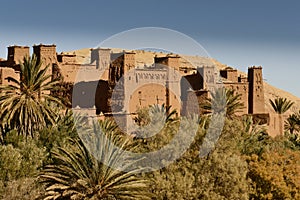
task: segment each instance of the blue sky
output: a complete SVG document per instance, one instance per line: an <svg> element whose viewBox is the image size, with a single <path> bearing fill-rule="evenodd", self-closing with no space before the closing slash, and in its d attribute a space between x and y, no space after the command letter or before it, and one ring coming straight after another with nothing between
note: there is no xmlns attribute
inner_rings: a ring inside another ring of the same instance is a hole
<svg viewBox="0 0 300 200"><path fill-rule="evenodd" d="M183 33L193 38L207 50L211 56L224 63L237 68L242 71L246 71L248 66L257 65L262 65L264 69L264 78L271 84L277 87L288 91L300 97L299 77L300 67L300 1L294 1L213 1L158 1L154 0L150 1L132 0L124 1L61 1L55 0L47 1L29 0L25 1L5 0L1 2L0 23L0 57L6 58L6 47L13 44L28 45L43 43L48 44L56 43L58 51L66 51L95 46L112 35L129 29L148 26L169 28Z"/></svg>

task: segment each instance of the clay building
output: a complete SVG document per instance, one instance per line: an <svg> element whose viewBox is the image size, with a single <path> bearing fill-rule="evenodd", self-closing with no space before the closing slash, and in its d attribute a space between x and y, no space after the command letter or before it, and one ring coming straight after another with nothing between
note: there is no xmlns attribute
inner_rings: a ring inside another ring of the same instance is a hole
<svg viewBox="0 0 300 200"><path fill-rule="evenodd" d="M114 53L109 49L96 48L90 50L91 59L84 64L77 63L76 54L56 53L56 45L47 45L42 44L33 46L33 52L42 63L50 66L48 73L54 78L61 77L61 85L66 90L59 95L67 97L72 103L73 108L77 107L89 109L93 110L94 114L98 114L110 115L114 113L129 115L136 112L140 108L155 104L171 106L176 109L179 115L196 112L204 113L197 104L191 104L188 102L196 102L199 104L209 97L209 93L218 85L233 89L236 93L241 95L241 100L244 104L244 108L240 114L250 114L263 123L269 124L268 114L265 113L264 102L264 91L263 84L262 67L252 67L248 68L248 76L239 75L237 70L229 67L219 70L213 65L207 65L207 63L200 63L196 65L192 65L184 58L177 55L170 54L162 56L153 56L152 60L142 66L138 66L136 60L136 53L132 51L124 51L120 53ZM9 46L8 51L7 60L0 61L0 84L9 84L9 77L19 78L18 68L20 61L25 56L29 56L29 47L17 46Z"/></svg>
<svg viewBox="0 0 300 200"><path fill-rule="evenodd" d="M180 112L180 104L178 98L180 98L180 87L178 87L179 77L174 69L170 71L167 67L167 65L176 66L176 64L178 69L178 57L169 57L153 58L154 65L149 66L145 66L142 68L136 68L135 53L131 52L124 52L111 55L112 60L109 69L108 81L102 79L98 86L96 98L96 102L97 114L101 112L103 113L112 112L124 112L135 113L140 108L155 104L160 104L171 105ZM107 97L107 100L103 99ZM108 103L103 103L104 102L110 102Z"/></svg>
<svg viewBox="0 0 300 200"><path fill-rule="evenodd" d="M102 74L103 68L99 67L99 63L80 64L76 62L76 55L63 53L59 54L56 51L56 45L49 45L42 44L38 45L33 45L33 52L36 56L38 61L42 63L42 67L49 66L47 74L52 76L53 80L55 78L62 77L61 86L65 88L65 92L58 94L67 98L72 103L72 92L74 88L74 83L78 83L78 85L82 85L85 81L88 86L88 82L98 82L100 78L99 74ZM19 70L19 64L26 56L30 55L30 51L29 47L25 46L9 46L8 49L7 60L0 61L0 84L9 84L9 80L8 77L12 77L16 79L20 79ZM82 98L83 100L79 106L85 107L87 106L94 105L94 96L90 97ZM82 89L82 87L77 86L79 87L75 87L76 91L78 91L78 88ZM105 60L110 60L109 57ZM84 90L79 92L84 93ZM109 56L109 54L105 55Z"/></svg>
<svg viewBox="0 0 300 200"><path fill-rule="evenodd" d="M178 55L169 55L158 57L153 56L153 65L141 67L136 67L135 52L130 52L112 53L110 49L91 49L91 59L89 64L80 64L76 62L76 54L56 53L56 45L46 45L42 44L33 46L33 52L43 64L43 66L50 65L49 72L54 78L61 77L63 81L64 86L68 87L66 96L72 99L70 94L74 88L74 82L77 84L76 90L86 90L97 85L96 95L93 97L87 97L82 99L88 99L89 103L79 103L73 102L73 106L85 107L95 105L97 109L97 114L111 112L111 106L117 111L135 112L137 108L153 104L160 104L171 105L180 113L182 109L186 110L185 106L180 105L181 101L186 103L188 99L188 93L194 91L199 99L200 102L208 96L208 91L212 91L220 78L225 88L233 89L237 94L241 94L241 99L245 107L241 114L259 114L264 113L264 97L262 73L262 67L252 67L248 69L248 78L239 76L236 69L226 68L219 71L219 74L214 66L205 66L194 68L189 67ZM29 55L29 47L17 46L9 46L7 60L0 62L0 78L1 84L8 84L7 76L18 78L18 64L23 57ZM182 75L186 83L178 76ZM87 92L82 91L77 93L86 94ZM92 85L86 88L81 85ZM125 106L124 102L130 102ZM188 70L193 73L187 73Z"/></svg>
<svg viewBox="0 0 300 200"><path fill-rule="evenodd" d="M11 84L10 79L10 77L15 78L13 79L19 80L20 79L20 75L18 71L20 62L22 62L24 57L29 55L29 47L25 46L21 46L13 45L15 46L11 46L7 47L8 51L7 56L7 60L1 60L0 63L0 84L6 85Z"/></svg>
<svg viewBox="0 0 300 200"><path fill-rule="evenodd" d="M241 95L240 97L242 102L244 103L244 107L240 113L238 114L247 114L248 112L249 104L248 100L249 96L249 84L248 80L242 82L242 80L239 76L238 78L238 74L237 70L230 67L227 67L227 68L220 70L220 75L222 79L222 83L224 86L224 87L235 91L235 93Z"/></svg>

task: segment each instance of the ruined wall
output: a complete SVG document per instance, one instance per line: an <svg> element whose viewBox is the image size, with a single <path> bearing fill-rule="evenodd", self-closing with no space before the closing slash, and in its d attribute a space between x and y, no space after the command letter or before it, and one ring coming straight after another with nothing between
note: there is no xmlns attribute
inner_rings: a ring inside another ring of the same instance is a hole
<svg viewBox="0 0 300 200"><path fill-rule="evenodd" d="M252 67L248 68L248 72L249 92L249 114L256 114L263 113L265 112L264 103L265 103L264 98L263 78L262 73L262 67Z"/></svg>
<svg viewBox="0 0 300 200"><path fill-rule="evenodd" d="M125 74L127 76L130 70L135 68L136 64L135 59L135 53L131 52L121 52L123 53L112 54L111 56L112 60L111 64L109 68L108 79L109 86L111 91L114 91L114 93L118 98L119 99L114 98L110 103L111 103L112 110L117 112L124 111L124 109L128 111L128 106L126 106L126 109L124 108L124 104L126 101L126 97L128 97L127 90L125 91L124 87L126 79L122 78Z"/></svg>
<svg viewBox="0 0 300 200"><path fill-rule="evenodd" d="M105 49L99 48L101 49L96 49L91 51L91 62L92 64L95 60L96 62L96 69L102 70L101 71L101 79L107 81L109 78L109 69L111 62L111 49Z"/></svg>

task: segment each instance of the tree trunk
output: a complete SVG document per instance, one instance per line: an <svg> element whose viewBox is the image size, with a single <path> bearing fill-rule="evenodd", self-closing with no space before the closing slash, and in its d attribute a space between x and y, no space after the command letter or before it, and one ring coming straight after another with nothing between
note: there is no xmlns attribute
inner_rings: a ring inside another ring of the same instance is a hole
<svg viewBox="0 0 300 200"><path fill-rule="evenodd" d="M280 130L279 134L281 135L284 135L284 130L282 118L282 114L278 114L279 124L279 132Z"/></svg>

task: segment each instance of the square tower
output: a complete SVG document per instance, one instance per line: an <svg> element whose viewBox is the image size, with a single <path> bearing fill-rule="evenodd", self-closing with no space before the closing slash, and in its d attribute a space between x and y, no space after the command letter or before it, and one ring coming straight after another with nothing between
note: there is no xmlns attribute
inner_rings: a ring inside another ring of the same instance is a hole
<svg viewBox="0 0 300 200"><path fill-rule="evenodd" d="M221 70L220 69L220 74L222 77L227 79L228 81L233 82L238 82L238 75L237 70L229 67L228 68Z"/></svg>
<svg viewBox="0 0 300 200"><path fill-rule="evenodd" d="M265 106L264 97L263 77L262 74L262 68L261 66L257 67L253 66L253 67L248 68L248 72L249 92L249 101L248 99L249 107L248 105L249 110L249 114L261 114L265 112L265 109L264 104Z"/></svg>
<svg viewBox="0 0 300 200"><path fill-rule="evenodd" d="M91 49L91 63L95 62L96 60L96 68L102 70L109 69L110 64L111 60L111 49L108 49L99 48L95 49Z"/></svg>
<svg viewBox="0 0 300 200"><path fill-rule="evenodd" d="M213 91L217 80L217 76L215 67L213 66L204 66L202 67L197 69L201 76L202 76L203 84L203 88L201 88L209 91Z"/></svg>
<svg viewBox="0 0 300 200"><path fill-rule="evenodd" d="M121 53L116 53L112 54L112 62L109 68L109 82L112 83L118 82L120 78L131 69L134 69L136 65L135 62L135 53L133 52L125 52L125 51Z"/></svg>
<svg viewBox="0 0 300 200"><path fill-rule="evenodd" d="M20 64L20 62L23 62L23 58L30 55L29 52L29 47L27 46L9 46L8 48L8 52L7 59L8 65Z"/></svg>
<svg viewBox="0 0 300 200"><path fill-rule="evenodd" d="M125 73L130 70L135 68L136 64L135 63L135 53L133 52L125 52L123 56L125 57L123 57L124 59L124 73Z"/></svg>
<svg viewBox="0 0 300 200"><path fill-rule="evenodd" d="M42 44L38 45L34 45L33 48L33 52L37 57L38 62L42 62L42 66L45 67L48 65L49 65L49 67L47 73L48 74L52 75L52 66L53 64L57 64L57 58L56 49L56 45L45 45Z"/></svg>
<svg viewBox="0 0 300 200"><path fill-rule="evenodd" d="M180 57L178 56L171 56L169 55L165 57L157 57L153 58L155 59L155 64L168 66L174 69L179 71L180 62L179 61Z"/></svg>

